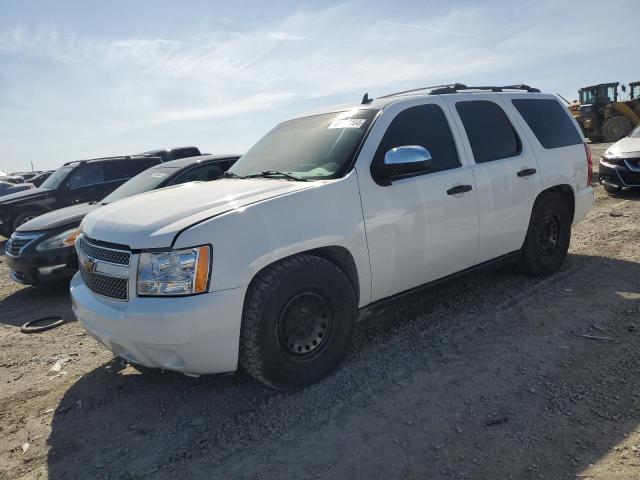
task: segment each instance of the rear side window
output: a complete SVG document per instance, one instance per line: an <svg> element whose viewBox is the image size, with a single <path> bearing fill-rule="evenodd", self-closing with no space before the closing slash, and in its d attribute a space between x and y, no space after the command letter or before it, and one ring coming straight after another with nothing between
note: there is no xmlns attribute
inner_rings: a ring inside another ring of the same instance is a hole
<svg viewBox="0 0 640 480"><path fill-rule="evenodd" d="M105 181L113 181L132 178L143 171L162 162L156 157L151 157L149 158L142 158L126 160L120 160L108 161L104 163L105 177Z"/></svg>
<svg viewBox="0 0 640 480"><path fill-rule="evenodd" d="M515 130L503 110L494 102L481 100L460 102L456 103L456 109L461 119L469 140L476 164L517 156L521 151L521 142Z"/></svg>
<svg viewBox="0 0 640 480"><path fill-rule="evenodd" d="M386 152L393 148L411 145L419 145L430 151L432 158L432 167L430 173L458 167L460 163L452 134L446 118L441 108L437 105L431 104L412 107L403 111L396 116L389 126L381 142L374 158L374 163L382 163Z"/></svg>
<svg viewBox="0 0 640 480"><path fill-rule="evenodd" d="M551 99L513 99L512 103L518 111L544 148L549 149L558 148L582 143L582 139L577 131L575 126L569 117L564 107L555 100Z"/></svg>

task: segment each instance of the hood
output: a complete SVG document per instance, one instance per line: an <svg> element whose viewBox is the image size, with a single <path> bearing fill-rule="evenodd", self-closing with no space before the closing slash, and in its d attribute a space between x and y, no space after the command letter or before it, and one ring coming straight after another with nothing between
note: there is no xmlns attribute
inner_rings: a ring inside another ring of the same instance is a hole
<svg viewBox="0 0 640 480"><path fill-rule="evenodd" d="M321 182L299 182L276 179L240 179L226 178L211 182L195 182L158 190L127 198L102 207L86 216L82 224L82 231L92 239L128 246L133 249L160 248L170 247L178 233L194 224L244 206L274 197L317 186Z"/></svg>
<svg viewBox="0 0 640 480"><path fill-rule="evenodd" d="M26 184L19 184L11 187L8 187L4 189L0 188L0 196L5 196L9 195L26 190L32 189L32 185Z"/></svg>
<svg viewBox="0 0 640 480"><path fill-rule="evenodd" d="M640 138L626 137L611 145L604 154L609 154L615 156L624 156L631 153L633 157L640 157Z"/></svg>
<svg viewBox="0 0 640 480"><path fill-rule="evenodd" d="M0 206L4 204L20 201L24 199L30 199L35 198L41 196L45 196L52 193L52 191L47 189L37 188L32 188L34 189L25 190L0 197Z"/></svg>
<svg viewBox="0 0 640 480"><path fill-rule="evenodd" d="M50 230L67 225L78 224L87 214L101 206L99 203L85 203L83 204L75 205L47 213L25 223L16 229L19 232L29 232Z"/></svg>

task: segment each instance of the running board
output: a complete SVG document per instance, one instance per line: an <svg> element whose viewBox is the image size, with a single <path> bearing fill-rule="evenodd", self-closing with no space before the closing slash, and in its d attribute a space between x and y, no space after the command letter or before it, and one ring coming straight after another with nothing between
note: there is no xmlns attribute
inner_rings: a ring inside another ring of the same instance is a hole
<svg viewBox="0 0 640 480"><path fill-rule="evenodd" d="M359 309L357 321L360 321L372 315L378 315L401 302L409 301L422 295L429 291L453 280L461 278L477 272L495 268L512 263L520 259L522 251L518 250L474 266L447 276L377 301Z"/></svg>

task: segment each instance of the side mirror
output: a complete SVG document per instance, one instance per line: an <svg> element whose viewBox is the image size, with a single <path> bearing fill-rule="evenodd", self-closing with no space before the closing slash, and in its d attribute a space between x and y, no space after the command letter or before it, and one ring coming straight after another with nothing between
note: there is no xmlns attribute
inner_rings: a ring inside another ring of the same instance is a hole
<svg viewBox="0 0 640 480"><path fill-rule="evenodd" d="M378 179L380 184L389 185L393 179L419 174L430 170L432 162L432 158L430 153L425 147L414 145L408 145L390 149L385 155L383 163L372 165L373 175Z"/></svg>

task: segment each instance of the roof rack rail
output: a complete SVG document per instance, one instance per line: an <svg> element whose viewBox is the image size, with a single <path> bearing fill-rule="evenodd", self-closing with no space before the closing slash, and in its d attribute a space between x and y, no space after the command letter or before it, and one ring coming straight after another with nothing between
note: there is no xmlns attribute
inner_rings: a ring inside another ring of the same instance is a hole
<svg viewBox="0 0 640 480"><path fill-rule="evenodd" d="M457 83L453 85L450 84L442 85L429 86L412 89L388 94L378 97L379 99L383 98L387 98L395 96L398 96L410 93L413 93L421 91L430 90L447 87L460 86L465 86L461 84Z"/></svg>
<svg viewBox="0 0 640 480"><path fill-rule="evenodd" d="M498 92L502 92L506 90L521 90L534 93L540 93L539 89L523 84L510 85L504 86L469 86L459 83L452 84L438 85L418 88L387 94L379 97L379 99L386 98L424 91L429 91L428 95L436 95L456 93L460 91L474 90Z"/></svg>
<svg viewBox="0 0 640 480"><path fill-rule="evenodd" d="M129 159L133 156L129 155L116 155L114 156L100 157L88 159L74 160L66 162L62 165L65 166L74 163L84 164L88 162L94 161L105 160L114 160ZM132 155L135 156L144 156L142 155Z"/></svg>
<svg viewBox="0 0 640 480"><path fill-rule="evenodd" d="M435 89L430 92L430 95L435 95L456 93L461 91L476 90L482 91L501 92L508 90L520 90L533 93L540 93L539 89L523 84L510 85L504 86L469 86L461 84L454 84Z"/></svg>

